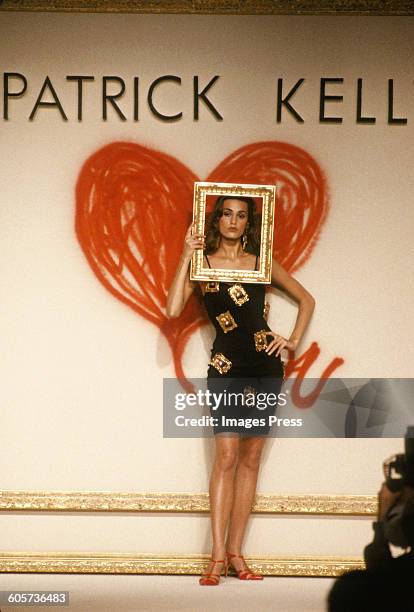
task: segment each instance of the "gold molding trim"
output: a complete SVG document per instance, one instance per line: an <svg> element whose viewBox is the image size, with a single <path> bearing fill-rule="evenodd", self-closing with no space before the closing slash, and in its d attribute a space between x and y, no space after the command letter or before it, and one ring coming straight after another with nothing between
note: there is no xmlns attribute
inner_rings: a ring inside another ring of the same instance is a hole
<svg viewBox="0 0 414 612"><path fill-rule="evenodd" d="M2 490L0 494L0 511L81 512L146 512L209 513L209 493L152 493L132 493L101 491L46 491ZM364 495L270 495L258 494L252 509L253 513L327 515L375 516L377 512L377 497Z"/></svg>
<svg viewBox="0 0 414 612"><path fill-rule="evenodd" d="M94 553L50 552L44 553L22 552L2 552L0 556L0 573L50 573L115 574L200 574L207 570L209 558L207 555L163 555L116 553ZM246 560L253 571L259 572L266 576L296 576L319 577L335 577L349 570L364 568L363 559L356 557L302 556L295 557L289 556L247 556Z"/></svg>
<svg viewBox="0 0 414 612"><path fill-rule="evenodd" d="M2 0L0 4L0 11L86 12L125 13L170 13L215 14L311 15L363 15L406 16L414 14L414 8L411 0L360 0L354 0L350 2L346 0L111 0Z"/></svg>

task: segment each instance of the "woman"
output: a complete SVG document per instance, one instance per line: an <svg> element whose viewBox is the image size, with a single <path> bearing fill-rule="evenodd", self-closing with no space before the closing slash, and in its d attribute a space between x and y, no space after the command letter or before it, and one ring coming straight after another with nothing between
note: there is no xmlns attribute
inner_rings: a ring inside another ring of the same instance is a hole
<svg viewBox="0 0 414 612"><path fill-rule="evenodd" d="M217 331L208 372L209 389L244 377L255 377L256 388L244 388L245 393L265 388L278 391L283 378L282 349L295 350L305 331L314 309L314 298L273 259L271 284L282 290L298 303L298 312L294 329L288 339L270 330L265 319L265 285L256 283L199 283L208 314ZM214 427L216 453L209 489L213 545L209 571L200 578L200 585L218 585L223 567L226 575L231 564L241 580L261 580L263 576L250 572L241 553L244 534L254 499L261 454L269 427L257 428L253 434L242 436L239 426ZM176 318L180 315L196 286L189 278L189 264L195 249L202 248L205 252L205 265L215 268L245 270L255 270L260 265L259 250L259 221L253 198L234 196L222 196L217 199L205 236L193 234L193 226L189 227L185 237L184 249L167 300L167 316ZM226 417L234 407L223 409ZM267 414L273 412L269 406Z"/></svg>

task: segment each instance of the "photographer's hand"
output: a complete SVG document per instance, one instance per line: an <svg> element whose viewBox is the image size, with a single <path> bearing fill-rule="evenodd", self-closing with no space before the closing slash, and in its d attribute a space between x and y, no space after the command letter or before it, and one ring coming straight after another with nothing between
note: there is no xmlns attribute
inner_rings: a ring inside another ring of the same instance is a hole
<svg viewBox="0 0 414 612"><path fill-rule="evenodd" d="M367 569L374 570L385 568L392 561L392 557L388 543L384 533L384 521L385 515L399 497L400 493L392 493L384 481L378 494L378 513L377 520L373 522L374 536L373 541L364 548L364 558Z"/></svg>
<svg viewBox="0 0 414 612"><path fill-rule="evenodd" d="M378 494L378 520L382 520L385 516L389 510L397 501L401 497L401 493L400 491L393 493L388 487L384 481Z"/></svg>

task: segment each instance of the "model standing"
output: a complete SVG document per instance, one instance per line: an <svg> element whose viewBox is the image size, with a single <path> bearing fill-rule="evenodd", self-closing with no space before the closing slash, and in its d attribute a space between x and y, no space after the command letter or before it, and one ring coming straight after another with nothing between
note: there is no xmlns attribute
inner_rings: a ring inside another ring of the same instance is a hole
<svg viewBox="0 0 414 612"><path fill-rule="evenodd" d="M279 392L284 374L281 353L283 349L295 350L303 335L313 312L315 301L308 291L273 259L271 285L282 290L298 303L298 312L293 331L288 339L272 331L266 323L265 284L254 283L199 282L208 315L216 330L208 371L208 387L216 391L225 389L256 393L262 391ZM229 565L233 566L240 579L260 580L264 577L250 571L241 553L245 530L254 500L262 450L270 427L263 425L247 432L238 426L226 425L226 418L234 415L241 407L221 406L219 424L214 427L216 454L209 487L213 546L210 570L200 578L200 585L218 585L223 567L226 575ZM191 281L189 275L189 264L195 249L204 249L205 265L213 268L247 270L257 270L260 263L260 223L253 198L233 196L221 196L217 200L209 221L205 237L193 233L193 225L186 233L183 251L167 300L167 316L178 318L198 283ZM266 422L275 409L270 406L259 412ZM254 406L247 410L243 407L243 417L258 416L258 412Z"/></svg>

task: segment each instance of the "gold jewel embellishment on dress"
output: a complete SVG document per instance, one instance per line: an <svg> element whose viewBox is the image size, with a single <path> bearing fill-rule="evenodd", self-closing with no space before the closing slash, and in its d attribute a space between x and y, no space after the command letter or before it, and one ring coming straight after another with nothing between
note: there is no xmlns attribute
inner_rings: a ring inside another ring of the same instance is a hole
<svg viewBox="0 0 414 612"><path fill-rule="evenodd" d="M232 315L229 310L216 316L216 318L220 325L224 333L227 333L232 330L238 327L238 326Z"/></svg>
<svg viewBox="0 0 414 612"><path fill-rule="evenodd" d="M248 294L242 285L236 284L229 287L228 292L232 300L234 301L236 305L240 306L249 300Z"/></svg>
<svg viewBox="0 0 414 612"><path fill-rule="evenodd" d="M263 350L268 347L267 346L268 344L266 335L268 331L263 329L254 333L255 348L257 352L259 352Z"/></svg>
<svg viewBox="0 0 414 612"><path fill-rule="evenodd" d="M212 282L207 282L205 288L205 293L212 293L219 292L219 282L215 282L211 281Z"/></svg>
<svg viewBox="0 0 414 612"><path fill-rule="evenodd" d="M263 314L263 318L267 321L268 316L270 309L270 303L266 301L264 305Z"/></svg>
<svg viewBox="0 0 414 612"><path fill-rule="evenodd" d="M215 353L213 357L210 362L210 364L218 370L220 374L223 374L229 371L232 365L232 362L228 359L221 353Z"/></svg>

